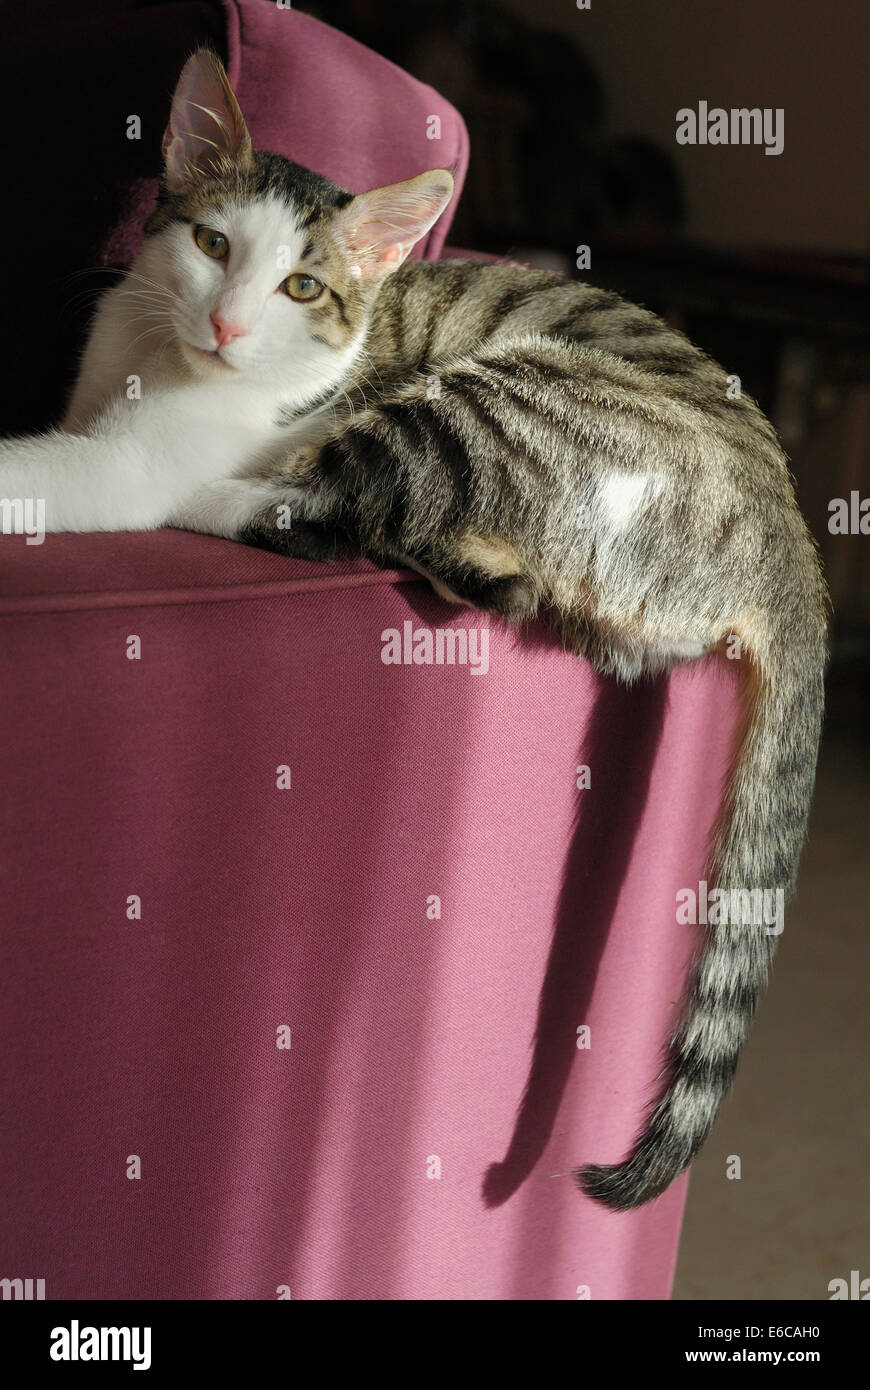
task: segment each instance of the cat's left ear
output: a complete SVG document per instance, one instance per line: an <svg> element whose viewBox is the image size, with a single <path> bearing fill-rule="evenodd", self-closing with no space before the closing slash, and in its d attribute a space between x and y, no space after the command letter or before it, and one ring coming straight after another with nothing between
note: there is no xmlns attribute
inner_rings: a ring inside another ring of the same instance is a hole
<svg viewBox="0 0 870 1390"><path fill-rule="evenodd" d="M452 175L446 170L435 169L410 179L381 187L357 196L337 215L334 227L351 261L352 272L368 279L376 279L398 268L416 244L434 224L450 202L454 187Z"/></svg>
<svg viewBox="0 0 870 1390"><path fill-rule="evenodd" d="M201 178L216 173L228 163L245 169L253 163L253 147L247 127L221 61L210 49L199 49L186 63L181 73L173 96L171 110L162 145L165 167L165 183L170 192L180 192L196 183Z"/></svg>

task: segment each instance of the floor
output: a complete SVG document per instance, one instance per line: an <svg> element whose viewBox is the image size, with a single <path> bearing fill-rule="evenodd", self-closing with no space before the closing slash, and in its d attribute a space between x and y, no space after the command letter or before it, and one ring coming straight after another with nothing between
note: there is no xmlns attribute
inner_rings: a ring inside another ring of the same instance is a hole
<svg viewBox="0 0 870 1390"><path fill-rule="evenodd" d="M824 740L809 840L803 860L798 892L788 912L770 989L761 1006L732 1093L704 1150L694 1166L673 1297L678 1300L829 1299L828 1282L859 1269L861 1278L870 1278L870 1202L867 1195L870 1142L870 1033L867 998L870 916L870 857L868 853L868 796L870 752L859 740L835 733ZM741 1159L740 1180L725 1176L730 1155Z"/></svg>

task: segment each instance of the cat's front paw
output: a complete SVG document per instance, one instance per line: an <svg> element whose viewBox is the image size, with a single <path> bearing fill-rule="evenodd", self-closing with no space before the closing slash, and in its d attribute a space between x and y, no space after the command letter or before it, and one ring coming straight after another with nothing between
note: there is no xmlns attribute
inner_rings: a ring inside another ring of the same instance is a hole
<svg viewBox="0 0 870 1390"><path fill-rule="evenodd" d="M249 478L224 479L199 489L184 507L171 517L170 524L180 528L230 539L238 539L243 531L258 517L267 516L276 528L289 527L298 503L291 489L279 479Z"/></svg>

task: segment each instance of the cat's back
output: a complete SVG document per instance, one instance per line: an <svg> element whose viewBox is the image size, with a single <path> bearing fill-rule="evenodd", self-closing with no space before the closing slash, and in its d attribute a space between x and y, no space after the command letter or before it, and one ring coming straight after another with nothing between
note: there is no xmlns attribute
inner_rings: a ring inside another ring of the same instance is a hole
<svg viewBox="0 0 870 1390"><path fill-rule="evenodd" d="M373 318L373 339L385 353L396 351L407 360L430 365L485 342L500 343L534 332L595 348L629 362L674 377L690 374L708 379L712 368L718 385L725 373L683 335L649 310L624 299L616 293L554 272L507 263L451 259L438 262L408 262L386 281L377 301Z"/></svg>
<svg viewBox="0 0 870 1390"><path fill-rule="evenodd" d="M452 259L436 262L407 262L383 284L372 321L373 354L397 378L414 371L438 372L439 367L486 345L506 346L533 333L563 342L573 362L572 345L614 358L620 364L628 364L637 390L688 408L731 436L763 443L764 451L780 454L772 427L749 395L730 391L727 371L657 314L608 290L549 271L508 263Z"/></svg>

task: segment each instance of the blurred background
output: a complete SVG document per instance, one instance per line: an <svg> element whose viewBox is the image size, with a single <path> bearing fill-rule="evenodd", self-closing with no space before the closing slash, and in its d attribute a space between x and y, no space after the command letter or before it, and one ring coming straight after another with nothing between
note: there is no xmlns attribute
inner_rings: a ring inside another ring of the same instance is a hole
<svg viewBox="0 0 870 1390"><path fill-rule="evenodd" d="M855 1269L870 1278L867 977L870 952L865 932L870 881L867 851L870 659L870 534L860 534L861 500L870 498L870 148L866 96L870 80L870 7L847 0L820 6L813 0L592 0L588 10L566 0L325 0L297 5L387 56L454 102L467 123L472 148L469 176L451 235L453 244L561 269L622 293L660 313L736 374L776 424L791 461L801 505L822 553L834 605L827 722L810 837L769 994L761 1009L734 1091L693 1173L675 1293L677 1299L827 1299L829 1280ZM677 110L713 106L783 108L783 153L766 156L763 145L678 145L675 138ZM835 498L851 513L845 530L831 532ZM726 1181L724 1157L741 1156L742 1180ZM589 246L589 268L576 269L579 246Z"/></svg>

